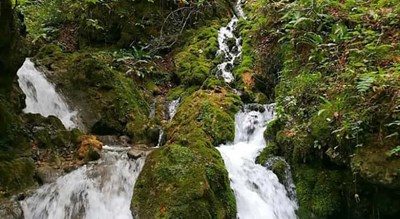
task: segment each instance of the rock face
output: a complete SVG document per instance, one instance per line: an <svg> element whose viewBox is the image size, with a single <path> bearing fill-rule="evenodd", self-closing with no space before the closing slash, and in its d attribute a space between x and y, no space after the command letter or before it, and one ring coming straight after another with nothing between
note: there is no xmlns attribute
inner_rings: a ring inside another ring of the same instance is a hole
<svg viewBox="0 0 400 219"><path fill-rule="evenodd" d="M79 148L77 152L77 155L79 159L84 159L88 161L96 160L100 158L100 153L102 149L103 145L103 143L97 140L95 136L91 135L86 135L81 137L81 142Z"/></svg>

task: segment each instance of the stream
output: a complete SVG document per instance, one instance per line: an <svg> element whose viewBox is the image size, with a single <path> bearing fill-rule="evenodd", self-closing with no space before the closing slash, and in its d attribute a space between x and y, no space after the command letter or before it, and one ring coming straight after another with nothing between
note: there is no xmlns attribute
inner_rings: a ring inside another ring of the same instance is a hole
<svg viewBox="0 0 400 219"><path fill-rule="evenodd" d="M276 160L282 158L272 158L266 163L267 167L254 163L258 155L266 145L263 134L266 128L267 123L273 119L275 114L274 105L265 105L251 104L243 106L241 110L235 116L235 138L233 143L222 145L217 148L223 157L229 175L231 187L235 194L237 205L237 218L244 219L296 219L297 201L296 202L295 188L288 164L285 173L285 186L280 183L277 176L270 170L272 165ZM221 28L218 35L219 48L217 56L222 54L224 58L222 63L218 65L217 75L227 83L231 83L234 79L232 72L236 60L241 59L242 47L242 39L236 33L238 18L246 18L241 7L243 0L238 0L236 4L236 14L226 26Z"/></svg>
<svg viewBox="0 0 400 219"><path fill-rule="evenodd" d="M87 164L59 178L53 183L43 185L31 196L21 202L21 206L23 210L25 219L78 219L82 218L91 219L131 219L133 218L130 208L131 199L135 182L144 164L145 157L142 157L136 160L128 159L127 152L130 149L126 147L110 146L104 146L102 155L100 160ZM44 74L36 69L33 62L27 58L23 65L18 71L18 81L21 88L26 96L26 104L25 113L38 113L45 117L52 115L58 117L62 122L66 128L73 128L78 127L76 119L76 111L71 110L62 95L57 92L54 85L48 81Z"/></svg>
<svg viewBox="0 0 400 219"><path fill-rule="evenodd" d="M20 202L26 219L42 219L46 218L57 219L133 219L130 206L134 185L145 163L145 157L136 160L128 159L126 152L129 148L114 146L105 146L100 160L85 165L59 178L55 182L41 186L33 195ZM255 159L266 145L263 135L268 122L274 118L274 105L265 105L251 104L244 106L235 116L235 137L234 142L222 145L217 148L221 154L229 174L231 187L235 194L238 209L237 218L244 219L296 219L297 204L294 185L290 173L290 168L287 164L285 185L280 183L277 176L268 168L255 163ZM24 64L17 73L19 84L26 96L26 104L25 113L38 113L46 117L52 115L57 117L61 120L65 127L70 129L78 127L76 119L77 111L73 110L66 102L63 96L57 92L54 85L47 80L46 76L35 68L34 63L27 58ZM223 60L217 67L217 75L227 83L233 82L234 78L232 71L235 61L241 58L242 39L235 34L239 18L245 18L241 6L242 2L239 0L236 5L236 14L227 25L219 30L218 36L219 48L216 56L223 56ZM181 97L168 103L167 107L168 119L172 120L179 106ZM163 131L161 127L157 147L162 147ZM267 165L271 166L275 161L282 158L272 158ZM149 115L155 117L153 110Z"/></svg>
<svg viewBox="0 0 400 219"><path fill-rule="evenodd" d="M260 165L255 163L255 159L266 145L263 134L269 121L273 119L274 115L274 105L264 105L256 106L257 110L254 110L254 104L252 105L246 105L235 115L235 138L233 143L222 145L217 148L222 156L229 174L231 186L235 194L238 212L237 215L239 219L296 219L296 214L297 204L294 195L288 195L294 192L294 185L290 175L288 176L290 184L286 187L279 182L278 177L270 170Z"/></svg>
<svg viewBox="0 0 400 219"><path fill-rule="evenodd" d="M26 219L40 219L44 218L55 219L76 219L80 218L95 219L133 219L130 208L130 204L133 193L134 184L144 164L144 157L137 160L128 159L125 148L115 147L104 147L105 152L99 161L83 166L72 172L59 178L53 183L45 185L38 189L34 195L21 202L21 205Z"/></svg>

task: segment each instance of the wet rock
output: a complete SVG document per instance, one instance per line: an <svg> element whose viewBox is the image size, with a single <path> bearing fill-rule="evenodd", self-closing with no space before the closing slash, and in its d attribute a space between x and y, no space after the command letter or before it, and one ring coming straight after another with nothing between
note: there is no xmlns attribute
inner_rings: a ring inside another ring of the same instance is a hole
<svg viewBox="0 0 400 219"><path fill-rule="evenodd" d="M13 200L1 200L0 198L0 218L3 219L23 219L23 212L18 202Z"/></svg>
<svg viewBox="0 0 400 219"><path fill-rule="evenodd" d="M146 156L150 149L147 145L142 144L139 144L132 146L130 150L127 153L128 157L131 159L135 159L135 160L140 158L141 157Z"/></svg>
<svg viewBox="0 0 400 219"><path fill-rule="evenodd" d="M51 183L57 180L57 179L60 175L59 171L47 165L37 168L36 172L36 176L41 184Z"/></svg>
<svg viewBox="0 0 400 219"><path fill-rule="evenodd" d="M382 186L389 189L400 189L400 170L399 172L400 160L398 159L390 159L386 153L386 148L378 146L375 142L371 141L371 143L356 150L352 159L351 160L351 168L353 172L359 173L360 176L367 181L373 184Z"/></svg>
<svg viewBox="0 0 400 219"><path fill-rule="evenodd" d="M81 141L77 154L79 159L84 159L88 161L91 161L96 160L100 158L100 151L102 150L103 144L103 143L96 139L96 137L92 135L84 135L86 136L82 136Z"/></svg>
<svg viewBox="0 0 400 219"><path fill-rule="evenodd" d="M132 149L128 151L127 154L129 158L137 160L135 159L138 159L144 155L143 151L141 151L136 149Z"/></svg>
<svg viewBox="0 0 400 219"><path fill-rule="evenodd" d="M130 145L129 141L130 142L131 141L129 137L124 135L123 136L109 135L99 135L95 137L104 144L107 145L117 145L125 147L129 147Z"/></svg>
<svg viewBox="0 0 400 219"><path fill-rule="evenodd" d="M129 158L133 159L137 159L141 157L146 156L151 150L151 148L144 144L137 144L133 146L132 146L130 150L127 153Z"/></svg>
<svg viewBox="0 0 400 219"><path fill-rule="evenodd" d="M233 50L232 49L236 44L236 40L233 36L232 38L228 38L226 44L227 42L227 44L229 48L229 50Z"/></svg>

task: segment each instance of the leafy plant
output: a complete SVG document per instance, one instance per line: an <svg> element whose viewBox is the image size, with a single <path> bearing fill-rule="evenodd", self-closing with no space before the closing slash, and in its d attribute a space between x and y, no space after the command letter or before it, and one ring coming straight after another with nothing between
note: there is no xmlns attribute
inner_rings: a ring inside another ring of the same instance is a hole
<svg viewBox="0 0 400 219"><path fill-rule="evenodd" d="M400 156L400 145L397 146L389 151L387 152L387 156L391 157L396 156Z"/></svg>
<svg viewBox="0 0 400 219"><path fill-rule="evenodd" d="M358 92L363 93L364 93L370 89L375 81L374 73L368 73L370 74L365 74L361 75L357 83L357 88Z"/></svg>

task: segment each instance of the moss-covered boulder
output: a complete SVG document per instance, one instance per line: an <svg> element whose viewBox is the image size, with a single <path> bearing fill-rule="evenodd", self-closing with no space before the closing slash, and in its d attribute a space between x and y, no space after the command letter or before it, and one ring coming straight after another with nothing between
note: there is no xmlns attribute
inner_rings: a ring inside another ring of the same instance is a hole
<svg viewBox="0 0 400 219"><path fill-rule="evenodd" d="M221 93L215 93L211 91L198 91L184 99L171 125L167 131L167 145L155 150L147 157L147 161L136 183L134 195L132 202L132 209L139 218L236 218L236 205L234 195L230 187L228 175L221 156L214 147L223 142L233 140L234 134L234 115L238 108L240 101L238 97L225 91Z"/></svg>
<svg viewBox="0 0 400 219"><path fill-rule="evenodd" d="M363 178L367 181L380 186L393 189L400 189L400 159L391 156L389 148L390 148L390 144L384 145L380 145L375 141L371 140L369 145L362 148L358 148L355 152L354 156L351 160L351 167L352 171L359 174Z"/></svg>

